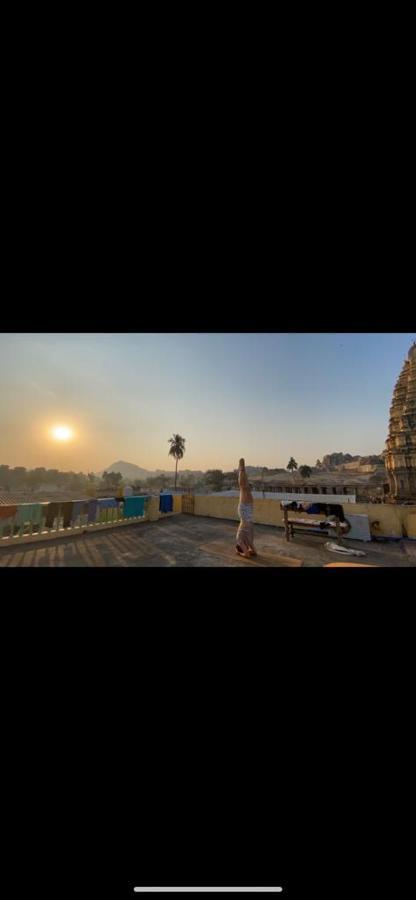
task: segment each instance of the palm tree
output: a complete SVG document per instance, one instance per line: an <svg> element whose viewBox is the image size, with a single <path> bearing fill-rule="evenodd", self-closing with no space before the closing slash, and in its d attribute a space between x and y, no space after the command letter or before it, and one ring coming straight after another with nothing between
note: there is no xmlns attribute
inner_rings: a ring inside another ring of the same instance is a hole
<svg viewBox="0 0 416 900"><path fill-rule="evenodd" d="M178 461L183 458L185 451L185 439L178 434L174 434L172 438L168 441L171 445L168 455L172 455L176 459L175 476L175 484L174 486L176 491L177 479L177 473Z"/></svg>
<svg viewBox="0 0 416 900"><path fill-rule="evenodd" d="M298 467L298 465L296 461L293 457L291 457L287 465L287 470L292 471L292 477L294 483L294 472Z"/></svg>
<svg viewBox="0 0 416 900"><path fill-rule="evenodd" d="M310 477L312 473L312 468L307 465L304 465L300 466L299 471L300 475L305 479Z"/></svg>

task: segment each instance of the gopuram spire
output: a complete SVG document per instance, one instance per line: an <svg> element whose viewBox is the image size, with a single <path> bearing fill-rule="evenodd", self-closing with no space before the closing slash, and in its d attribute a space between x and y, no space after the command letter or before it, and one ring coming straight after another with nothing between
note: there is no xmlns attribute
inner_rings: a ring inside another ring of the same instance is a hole
<svg viewBox="0 0 416 900"><path fill-rule="evenodd" d="M389 434L386 445L385 463L389 482L390 494L388 499L392 502L398 503L412 500L416 501L416 341L410 349L395 387L390 412Z"/></svg>

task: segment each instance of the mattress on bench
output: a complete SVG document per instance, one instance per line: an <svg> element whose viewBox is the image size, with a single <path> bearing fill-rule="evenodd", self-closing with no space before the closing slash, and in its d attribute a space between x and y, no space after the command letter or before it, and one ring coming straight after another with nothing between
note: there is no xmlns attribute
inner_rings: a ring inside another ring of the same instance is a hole
<svg viewBox="0 0 416 900"><path fill-rule="evenodd" d="M336 522L328 520L318 516L311 516L307 519L301 518L288 517L287 521L289 525L305 527L315 527L336 528L337 524L342 529L347 529L348 527L347 522Z"/></svg>

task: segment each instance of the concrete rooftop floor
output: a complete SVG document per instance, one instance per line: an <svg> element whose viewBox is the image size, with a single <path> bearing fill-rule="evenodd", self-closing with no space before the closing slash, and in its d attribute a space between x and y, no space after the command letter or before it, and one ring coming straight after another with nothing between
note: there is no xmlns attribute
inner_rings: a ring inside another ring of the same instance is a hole
<svg viewBox="0 0 416 900"><path fill-rule="evenodd" d="M226 540L233 546L238 524L229 520L181 515L151 523L147 522L80 535L72 535L43 542L0 547L0 567L228 567L255 567L236 556L229 558L198 548L213 541ZM300 534L288 543L282 530L271 526L255 525L255 541L259 553L273 553L302 559L305 567L320 567L327 563L343 560L340 556L325 549L326 536ZM366 556L361 558L347 557L346 561L366 563L381 566L416 567L416 542L402 541L389 544L359 542L346 540L344 544L364 551Z"/></svg>

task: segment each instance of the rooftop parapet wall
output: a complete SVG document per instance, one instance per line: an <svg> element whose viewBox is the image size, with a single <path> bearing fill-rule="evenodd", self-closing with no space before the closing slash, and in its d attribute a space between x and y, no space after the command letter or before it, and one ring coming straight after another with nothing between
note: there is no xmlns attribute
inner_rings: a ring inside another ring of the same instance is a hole
<svg viewBox="0 0 416 900"><path fill-rule="evenodd" d="M77 514L73 523L63 526L62 505L56 504L60 509L51 526L47 527L44 521L30 523L29 514L27 519L20 515L21 510L26 513L25 507L32 507L40 504L14 504L15 513L8 519L0 517L0 547L6 547L16 543L42 542L68 536L73 534L78 536L100 530L114 529L144 522L152 522L182 513L182 495L173 495L173 512L159 512L160 495L149 495L143 511L143 515L135 515L124 517L123 512L117 509L101 510L106 514L104 519L88 522L86 514Z"/></svg>
<svg viewBox="0 0 416 900"><path fill-rule="evenodd" d="M368 516L372 536L389 537L398 539L402 537L415 538L416 512L416 506L394 506L387 504L372 504L356 503L344 505L344 512L348 519L348 513L356 515L362 514ZM238 521L238 498L214 496L195 496L194 514L201 516L210 516ZM254 522L258 524L271 525L283 528L283 514L279 504L274 500L254 499ZM342 496L338 499L342 504Z"/></svg>

